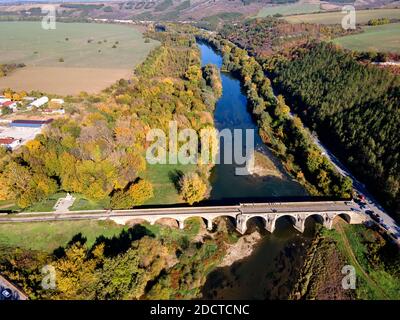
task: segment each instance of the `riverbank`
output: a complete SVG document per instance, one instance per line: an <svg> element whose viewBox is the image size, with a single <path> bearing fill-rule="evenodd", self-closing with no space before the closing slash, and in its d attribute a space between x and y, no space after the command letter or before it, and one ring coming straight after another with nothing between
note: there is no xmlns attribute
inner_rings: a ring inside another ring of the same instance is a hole
<svg viewBox="0 0 400 320"><path fill-rule="evenodd" d="M236 243L227 245L227 252L222 261L217 267L222 267L229 266L236 262L249 256L252 254L257 244L261 239L261 235L258 231L254 231L253 233L245 235L239 238L239 239Z"/></svg>
<svg viewBox="0 0 400 320"><path fill-rule="evenodd" d="M298 300L310 299L315 300L347 300L354 299L354 291L350 290L344 290L341 285L342 278L341 269L346 264L344 258L337 250L335 241L323 236L319 229L307 252L303 266L297 282L294 286L289 299Z"/></svg>

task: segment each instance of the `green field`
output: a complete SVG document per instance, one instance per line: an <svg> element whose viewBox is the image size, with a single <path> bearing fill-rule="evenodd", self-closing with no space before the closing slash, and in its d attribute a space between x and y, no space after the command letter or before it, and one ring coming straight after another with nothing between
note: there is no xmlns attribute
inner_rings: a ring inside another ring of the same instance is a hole
<svg viewBox="0 0 400 320"><path fill-rule="evenodd" d="M56 30L46 30L41 28L41 22L0 22L0 63L22 62L29 66L74 67L97 68L130 68L144 60L150 50L155 46L157 42L144 43L142 35L139 31L131 27L118 25L87 23L56 23ZM59 58L63 58L64 62L59 62Z"/></svg>
<svg viewBox="0 0 400 320"><path fill-rule="evenodd" d="M49 222L15 223L0 224L0 246L11 247L18 247L23 249L38 250L47 252L51 252L61 246L65 246L74 236L80 233L87 239L87 244L89 247L94 244L97 237L102 236L109 238L119 235L123 230L127 230L129 226L115 224L111 221L83 220L81 221L59 221ZM161 225L157 223L153 225L146 223L143 224L151 233L158 237L173 239L178 239L182 237L186 237L191 238L198 234L200 227L202 221L198 218L190 218L185 221L185 229L182 230Z"/></svg>
<svg viewBox="0 0 400 320"><path fill-rule="evenodd" d="M342 18L346 15L340 11L334 12L327 12L321 13L307 14L288 16L283 19L291 23L300 23L304 22L308 23L329 24L341 24ZM383 18L396 19L400 19L400 9L373 9L369 10L356 10L356 24L363 24L367 23L370 19Z"/></svg>
<svg viewBox="0 0 400 320"><path fill-rule="evenodd" d="M364 31L363 33L341 37L333 40L333 42L338 44L348 49L359 51L366 51L389 52L395 52L400 53L400 23L393 23L395 24L390 24L378 26L371 26L363 27Z"/></svg>
<svg viewBox="0 0 400 320"><path fill-rule="evenodd" d="M179 195L176 187L174 181L178 176L179 173L185 173L196 169L196 165L184 165L157 164L153 165L148 165L147 169L143 177L151 182L154 188L154 197L150 199L146 202L147 205L170 204L180 203L183 202Z"/></svg>
<svg viewBox="0 0 400 320"><path fill-rule="evenodd" d="M338 248L350 265L354 266L357 276L356 294L358 299L366 300L387 299L398 300L400 291L400 279L394 274L388 271L383 262L373 265L366 257L368 253L367 240L365 240L373 236L370 230L361 225L350 225L342 223L333 230L324 229L323 232L326 236L335 240ZM369 241L374 242L373 237Z"/></svg>
<svg viewBox="0 0 400 320"><path fill-rule="evenodd" d="M317 12L321 11L320 6L320 4L312 3L295 3L295 4L268 6L265 7L260 10L256 17L261 17L272 16L276 14L280 14L285 16L288 15L296 14L309 13Z"/></svg>
<svg viewBox="0 0 400 320"><path fill-rule="evenodd" d="M0 245L4 245L10 247L20 247L25 249L42 250L48 252L52 251L60 246L65 246L76 234L80 233L87 238L87 242L89 246L94 243L98 236L103 235L106 237L111 237L118 234L124 229L129 228L126 226L118 225L112 222L88 220L82 221L69 221L47 222L22 223L0 224Z"/></svg>
<svg viewBox="0 0 400 320"><path fill-rule="evenodd" d="M141 32L132 27L113 24L83 23L56 23L56 30L46 30L41 27L41 22L0 22L0 63L24 63L26 67L18 70L6 77L0 78L0 89L8 87L18 90L37 90L64 95L71 94L77 94L82 91L94 93L109 86L121 78L128 78L133 71L134 67L143 61L151 50L160 43L151 39L149 43L144 42Z"/></svg>

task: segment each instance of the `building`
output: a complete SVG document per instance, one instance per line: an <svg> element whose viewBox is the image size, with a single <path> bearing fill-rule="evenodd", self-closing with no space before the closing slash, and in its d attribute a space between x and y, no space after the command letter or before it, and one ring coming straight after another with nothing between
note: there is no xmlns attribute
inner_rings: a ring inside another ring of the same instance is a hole
<svg viewBox="0 0 400 320"><path fill-rule="evenodd" d="M52 119L48 119L46 120L13 120L10 125L12 127L20 127L37 128L41 128L41 127L50 123L54 120Z"/></svg>
<svg viewBox="0 0 400 320"><path fill-rule="evenodd" d="M23 100L28 101L33 101L37 98L34 97L26 96L22 98Z"/></svg>
<svg viewBox="0 0 400 320"><path fill-rule="evenodd" d="M54 98L50 100L51 102L60 104L64 104L64 100L62 99L56 98Z"/></svg>
<svg viewBox="0 0 400 320"><path fill-rule="evenodd" d="M49 98L45 96L42 97L30 103L29 106L30 108L34 107L38 108L46 104L47 102L48 104Z"/></svg>
<svg viewBox="0 0 400 320"><path fill-rule="evenodd" d="M61 108L59 109L47 109L43 110L43 113L46 114L65 114L65 110Z"/></svg>
<svg viewBox="0 0 400 320"><path fill-rule="evenodd" d="M2 104L6 102L10 101L12 100L3 96L0 96L0 104Z"/></svg>
<svg viewBox="0 0 400 320"><path fill-rule="evenodd" d="M12 150L18 147L21 143L21 139L17 139L10 137L6 137L4 138L0 138L0 146L2 146L10 150Z"/></svg>
<svg viewBox="0 0 400 320"><path fill-rule="evenodd" d="M17 102L11 101L6 101L0 105L3 107L7 107L10 108L13 112L17 111Z"/></svg>

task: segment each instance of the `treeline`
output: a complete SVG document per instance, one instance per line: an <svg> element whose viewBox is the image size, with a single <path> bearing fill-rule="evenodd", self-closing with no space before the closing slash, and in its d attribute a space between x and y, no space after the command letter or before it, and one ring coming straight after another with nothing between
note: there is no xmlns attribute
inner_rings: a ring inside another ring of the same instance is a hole
<svg viewBox="0 0 400 320"><path fill-rule="evenodd" d="M275 97L270 81L264 74L262 67L254 58L249 56L246 51L221 38L211 38L207 36L198 37L208 42L223 54L224 69L234 73L242 80L251 109L260 129L260 134L264 142L269 145L282 160L286 168L299 182L305 186L312 195L335 196L333 197L347 198L351 197L352 183L349 178L345 178L338 173L326 157L322 155L318 148L314 145L309 132L305 129L299 117L291 117L289 108L286 104L282 96Z"/></svg>
<svg viewBox="0 0 400 320"><path fill-rule="evenodd" d="M353 30L345 30L339 25L329 25L304 23L292 24L287 22L282 19L278 19L273 17L267 17L248 20L240 23L230 24L227 22L219 32L222 37L231 41L240 47L247 50L250 55L259 56L266 56L277 52L284 53L294 47L305 43L311 39L317 38L326 40L352 33L360 32L361 29Z"/></svg>
<svg viewBox="0 0 400 320"><path fill-rule="evenodd" d="M400 78L384 70L371 66L362 65L354 60L350 52L344 51L331 44L323 43L311 43L293 52L293 59L277 62L273 70L276 86L289 98L295 109L310 126L316 129L323 141L327 143L340 158L393 212L400 213L400 168L399 164L400 156Z"/></svg>
<svg viewBox="0 0 400 320"><path fill-rule="evenodd" d="M200 66L199 49L194 45L182 45L180 41L178 46L164 45L154 51L149 58L138 70L138 75L129 81L121 80L99 95L83 95L73 98L69 108L71 113L68 117L55 120L46 131L14 152L9 152L0 147L0 200L15 200L18 206L25 208L59 191L74 192L101 203L106 207L126 208L142 204L153 196L153 187L150 181L143 179L146 169L145 150L149 144L146 140L146 133L152 128L162 129L167 133L169 121L177 120L178 128L192 128L197 131L208 126L213 127L212 111L216 102L211 88L207 86ZM188 186L196 185L198 177L208 185L209 166L200 166L195 181L189 181ZM183 56L187 57L179 61L175 58ZM198 194L196 194L194 200L198 201Z"/></svg>
<svg viewBox="0 0 400 320"><path fill-rule="evenodd" d="M6 76L16 70L16 69L25 67L25 64L23 63L15 64L17 63L14 63L10 64L0 64L0 77L2 77Z"/></svg>

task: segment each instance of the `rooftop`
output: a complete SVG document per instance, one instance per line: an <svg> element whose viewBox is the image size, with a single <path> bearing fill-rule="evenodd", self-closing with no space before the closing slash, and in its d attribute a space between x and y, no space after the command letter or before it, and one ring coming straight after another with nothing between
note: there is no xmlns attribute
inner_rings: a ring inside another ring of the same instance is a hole
<svg viewBox="0 0 400 320"><path fill-rule="evenodd" d="M16 141L16 139L11 137L7 137L5 138L0 138L0 145L8 145Z"/></svg>
<svg viewBox="0 0 400 320"><path fill-rule="evenodd" d="M48 119L46 120L13 120L12 123L15 124L36 124L41 125L50 123L54 120L52 119Z"/></svg>

